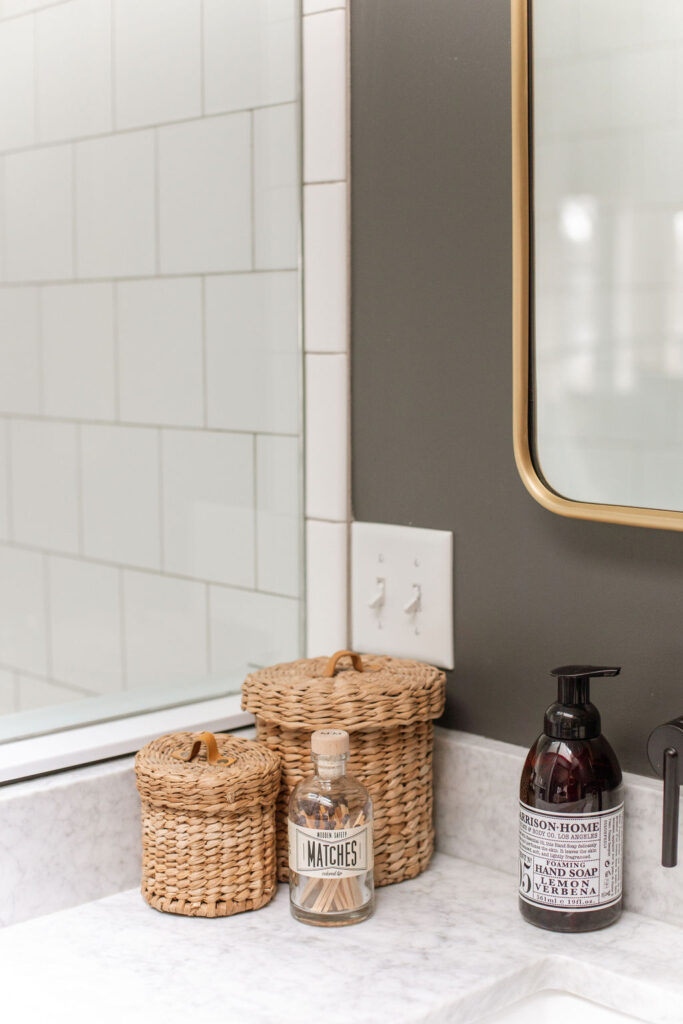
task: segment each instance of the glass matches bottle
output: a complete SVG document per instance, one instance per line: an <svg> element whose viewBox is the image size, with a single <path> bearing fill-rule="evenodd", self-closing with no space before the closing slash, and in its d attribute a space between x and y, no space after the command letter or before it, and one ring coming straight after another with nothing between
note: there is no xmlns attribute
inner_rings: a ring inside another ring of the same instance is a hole
<svg viewBox="0 0 683 1024"><path fill-rule="evenodd" d="M290 904L292 915L300 921L319 926L341 926L362 921L371 916L374 906L372 803L367 790L345 771L350 749L348 732L336 729L325 729L313 733L311 739L312 759L316 773L302 780L292 792L289 807L289 856Z"/></svg>

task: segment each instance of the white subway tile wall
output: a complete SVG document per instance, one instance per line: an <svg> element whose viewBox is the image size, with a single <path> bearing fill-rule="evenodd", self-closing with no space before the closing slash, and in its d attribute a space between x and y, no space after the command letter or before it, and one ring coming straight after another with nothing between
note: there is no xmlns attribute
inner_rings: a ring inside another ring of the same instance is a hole
<svg viewBox="0 0 683 1024"><path fill-rule="evenodd" d="M7 667L21 666L22 670L48 677L48 655L46 609L46 557L38 552L0 545L0 661Z"/></svg>
<svg viewBox="0 0 683 1024"><path fill-rule="evenodd" d="M18 543L42 548L74 553L79 550L78 451L78 428L75 424L45 420L26 420L16 419L10 425L11 492L13 537Z"/></svg>
<svg viewBox="0 0 683 1024"><path fill-rule="evenodd" d="M156 267L155 222L156 203L155 180L155 132L145 131L110 135L77 143L75 147L75 169L77 274L78 278L102 278L153 275Z"/></svg>
<svg viewBox="0 0 683 1024"><path fill-rule="evenodd" d="M210 587L210 618L212 642L210 651L213 672L219 673L228 671L237 650L241 660L246 660L251 667L292 660L299 656L298 624L299 618L298 601L255 592L239 592L225 588Z"/></svg>
<svg viewBox="0 0 683 1024"><path fill-rule="evenodd" d="M207 113L263 107L296 100L298 91L298 72L297 53L299 29L296 0L204 0L204 83L205 109Z"/></svg>
<svg viewBox="0 0 683 1024"><path fill-rule="evenodd" d="M173 573L249 588L255 586L255 534L254 481L255 439L252 435L178 430L162 432L163 505L162 509L164 564Z"/></svg>
<svg viewBox="0 0 683 1024"><path fill-rule="evenodd" d="M123 681L123 654L121 642L121 584L120 575L116 568L78 559L53 556L49 561L50 628L53 672L56 677L81 686L87 691L107 693L120 689Z"/></svg>
<svg viewBox="0 0 683 1024"><path fill-rule="evenodd" d="M46 286L40 292L43 389L43 405L46 416L75 419L112 421L115 417L116 395L115 378L114 285L109 282Z"/></svg>
<svg viewBox="0 0 683 1024"><path fill-rule="evenodd" d="M81 501L83 520L83 553L90 558L159 570L161 566L161 505L160 501L161 451L159 431L114 425L82 425L81 429Z"/></svg>
<svg viewBox="0 0 683 1024"><path fill-rule="evenodd" d="M180 683L195 684L208 674L207 628L207 589L204 584L194 581L134 571L125 571L123 576L124 636L127 680L130 687L143 685L159 688Z"/></svg>
<svg viewBox="0 0 683 1024"><path fill-rule="evenodd" d="M296 131L297 107L294 103L275 107L263 108L254 112L253 129L254 173L254 264L257 269L279 269L298 265L298 234L299 223L297 197L299 186L298 140Z"/></svg>
<svg viewBox="0 0 683 1024"><path fill-rule="evenodd" d="M58 146L26 150L4 156L3 222L4 232L4 276L7 281L23 282L74 278L74 254L73 154L71 146Z"/></svg>
<svg viewBox="0 0 683 1024"><path fill-rule="evenodd" d="M115 127L119 129L198 117L202 114L201 87L202 70L201 55L201 5L194 0L114 0L114 34L116 42L115 73Z"/></svg>
<svg viewBox="0 0 683 1024"><path fill-rule="evenodd" d="M257 468L256 494L257 530L256 549L258 553L256 577L259 590L296 597L301 593L301 578L298 553L301 545L300 533L302 529L297 482L302 473L300 447L296 438L272 435L257 436L256 464Z"/></svg>
<svg viewBox="0 0 683 1024"><path fill-rule="evenodd" d="M119 282L117 286L119 395L121 419L128 422L202 427L204 419L204 401L202 281L200 277L178 277ZM163 365L163 387L160 387L159 369Z"/></svg>
<svg viewBox="0 0 683 1024"><path fill-rule="evenodd" d="M252 229L252 116L249 112L180 123L159 129L159 232L160 266L163 273L213 272L249 270L252 265L253 244Z"/></svg>
<svg viewBox="0 0 683 1024"><path fill-rule="evenodd" d="M203 682L240 678L249 667L302 654L303 474L302 348L300 341L300 10L295 0L0 0L0 714L140 688L196 687Z"/></svg>
<svg viewBox="0 0 683 1024"><path fill-rule="evenodd" d="M8 420L0 424L0 540L8 540L10 533L10 505L9 472L10 468L9 455L9 434L10 424Z"/></svg>
<svg viewBox="0 0 683 1024"><path fill-rule="evenodd" d="M19 710L17 698L17 689L15 673L0 668L0 714L7 714Z"/></svg>
<svg viewBox="0 0 683 1024"><path fill-rule="evenodd" d="M30 287L2 287L0 291L0 364L2 368L0 375L0 406L5 413L26 414L39 414L41 407L41 349L39 319L39 291Z"/></svg>
<svg viewBox="0 0 683 1024"><path fill-rule="evenodd" d="M35 29L33 19L19 19L0 24L0 146L3 150L28 146L34 143L36 138L35 107Z"/></svg>
<svg viewBox="0 0 683 1024"><path fill-rule="evenodd" d="M209 426L231 430L265 433L292 434L297 432L300 416L300 359L297 314L299 295L298 275L292 271L246 275L222 275L206 278L207 409ZM240 374L233 372L239 358Z"/></svg>
<svg viewBox="0 0 683 1024"><path fill-rule="evenodd" d="M112 98L110 0L72 0L44 12L36 19L17 19L14 24L20 25L34 20L36 36L37 134L39 142L50 142L105 133L112 130L111 104Z"/></svg>

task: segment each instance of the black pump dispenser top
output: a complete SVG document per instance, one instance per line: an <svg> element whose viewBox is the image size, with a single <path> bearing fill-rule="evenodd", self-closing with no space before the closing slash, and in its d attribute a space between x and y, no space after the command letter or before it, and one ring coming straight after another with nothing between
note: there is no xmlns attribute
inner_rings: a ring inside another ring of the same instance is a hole
<svg viewBox="0 0 683 1024"><path fill-rule="evenodd" d="M562 739L596 739L601 733L600 715L596 707L590 703L590 677L613 677L620 673L620 667L607 667L584 665L569 665L554 669L551 674L558 679L558 701L551 705L545 713L544 728L545 734L553 738Z"/></svg>

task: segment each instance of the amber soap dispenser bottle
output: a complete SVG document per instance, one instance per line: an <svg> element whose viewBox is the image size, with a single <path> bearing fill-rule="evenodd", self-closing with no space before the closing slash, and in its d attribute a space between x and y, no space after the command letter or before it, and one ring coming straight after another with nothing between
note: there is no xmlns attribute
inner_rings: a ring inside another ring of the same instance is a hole
<svg viewBox="0 0 683 1024"><path fill-rule="evenodd" d="M558 699L545 712L544 730L530 750L521 777L519 823L520 849L519 907L523 917L533 925L558 932L585 932L607 927L619 918L622 907L623 831L624 806L621 768L610 745L602 734L599 710L590 701L590 678L619 675L620 668L572 665L552 670L558 684Z"/></svg>

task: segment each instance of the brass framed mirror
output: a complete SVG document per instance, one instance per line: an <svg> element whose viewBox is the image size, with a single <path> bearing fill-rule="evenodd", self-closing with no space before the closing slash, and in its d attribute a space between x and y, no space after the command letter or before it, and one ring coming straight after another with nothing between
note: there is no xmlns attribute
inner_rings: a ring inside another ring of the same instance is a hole
<svg viewBox="0 0 683 1024"><path fill-rule="evenodd" d="M511 0L512 76L513 288L513 435L516 464L527 490L546 509L566 517L683 531L683 4L678 0L648 0L648 4L610 0Z"/></svg>

